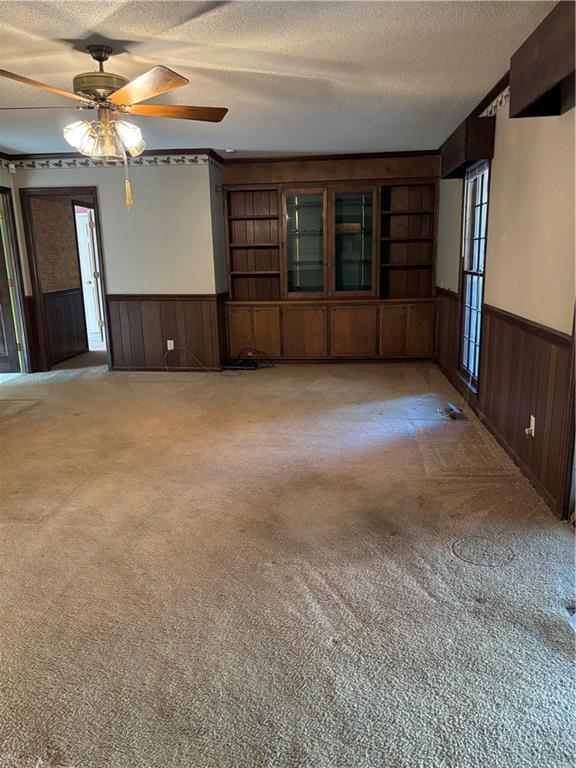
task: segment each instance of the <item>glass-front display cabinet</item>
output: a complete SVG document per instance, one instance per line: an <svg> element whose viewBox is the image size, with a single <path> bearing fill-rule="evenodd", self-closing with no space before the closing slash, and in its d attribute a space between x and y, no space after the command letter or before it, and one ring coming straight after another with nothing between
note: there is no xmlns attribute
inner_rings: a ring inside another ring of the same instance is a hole
<svg viewBox="0 0 576 768"><path fill-rule="evenodd" d="M309 298L324 296L326 285L326 239L325 235L326 209L326 194L324 190L305 189L307 190L287 190L284 195L284 224L286 275L286 290L288 295Z"/></svg>
<svg viewBox="0 0 576 768"><path fill-rule="evenodd" d="M332 296L374 296L377 288L374 238L376 227L376 190L368 188L335 188L325 189L283 190L285 271L285 295L289 298L316 298Z"/></svg>
<svg viewBox="0 0 576 768"><path fill-rule="evenodd" d="M340 191L336 190L334 194L334 245L332 279L332 290L335 295L362 293L370 296L374 291L375 278L374 273L374 228L375 194L373 190L356 190Z"/></svg>

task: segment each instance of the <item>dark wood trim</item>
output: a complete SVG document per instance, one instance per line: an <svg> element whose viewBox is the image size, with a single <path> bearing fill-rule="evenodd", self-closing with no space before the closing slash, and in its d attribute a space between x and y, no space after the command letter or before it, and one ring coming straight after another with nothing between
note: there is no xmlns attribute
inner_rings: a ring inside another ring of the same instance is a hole
<svg viewBox="0 0 576 768"><path fill-rule="evenodd" d="M571 347L573 342L573 337L565 333L540 324L491 305L484 304L484 313L499 318L528 332L553 344L564 347Z"/></svg>
<svg viewBox="0 0 576 768"><path fill-rule="evenodd" d="M312 184L325 186L332 183L374 183L391 182L415 184L420 182L429 183L440 175L440 154L436 151L422 155L401 156L398 152L374 157L359 155L348 158L336 157L332 159L323 156L312 158L306 156L283 159L270 158L263 162L246 161L224 163L222 167L222 184L228 189L235 187L245 188L266 184L274 187Z"/></svg>
<svg viewBox="0 0 576 768"><path fill-rule="evenodd" d="M230 158L220 157L223 163L227 165L234 165L260 163L281 162L286 162L298 160L315 161L323 161L328 160L332 161L362 159L373 159L399 157L415 157L435 155L439 154L439 149L432 149L430 150L423 150L369 153L319 154L310 155L302 154L279 156Z"/></svg>
<svg viewBox="0 0 576 768"><path fill-rule="evenodd" d="M43 294L38 273L30 204L31 199L35 197L56 196L64 197L68 196L72 199L78 195L91 197L91 202L87 204L94 209L99 266L101 274L104 309L104 318L108 365L110 370L112 357L107 298L107 282L98 198L98 188L94 186L80 187L44 187L20 188L19 193L23 226L33 294L34 323L27 322L27 336L30 341L30 334L34 333L35 337L31 345L36 351L34 366L30 369L43 371L50 370L48 339L46 332L47 325Z"/></svg>
<svg viewBox="0 0 576 768"><path fill-rule="evenodd" d="M512 56L510 64L510 99L509 112L510 118L536 117L562 114L565 108L564 99L573 88L573 76L575 68L575 2L558 2L552 10ZM564 83L569 85L568 89L563 87Z"/></svg>
<svg viewBox="0 0 576 768"><path fill-rule="evenodd" d="M458 292L436 286L436 292L438 296L444 296L450 299L458 300L459 296Z"/></svg>
<svg viewBox="0 0 576 768"><path fill-rule="evenodd" d="M11 188L0 186L0 195L5 203L6 225L12 267L14 271L14 292L15 290L17 316L16 321L19 326L19 334L21 338L25 372L30 372L30 345L26 321L25 293L22 270L21 255L16 228L16 222L13 192Z"/></svg>

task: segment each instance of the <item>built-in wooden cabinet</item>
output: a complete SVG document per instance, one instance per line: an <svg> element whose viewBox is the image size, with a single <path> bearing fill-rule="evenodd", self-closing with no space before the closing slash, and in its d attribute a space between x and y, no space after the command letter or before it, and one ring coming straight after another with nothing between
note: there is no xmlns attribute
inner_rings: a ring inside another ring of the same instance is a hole
<svg viewBox="0 0 576 768"><path fill-rule="evenodd" d="M280 332L280 313L278 307L242 307L228 307L227 314L228 346L229 355L238 356L243 350L248 348L257 349L272 358L277 358L281 356Z"/></svg>
<svg viewBox="0 0 576 768"><path fill-rule="evenodd" d="M250 346L276 358L290 359L430 357L434 352L434 280L437 176L420 178L293 183L278 180L268 185L231 186L224 190L229 277L227 312L228 350L231 356Z"/></svg>
<svg viewBox="0 0 576 768"><path fill-rule="evenodd" d="M291 306L283 305L281 311L282 333L282 357L302 359L307 358L324 358L328 356L327 311L326 306Z"/></svg>
<svg viewBox="0 0 576 768"><path fill-rule="evenodd" d="M330 306L330 341L331 357L373 357L377 355L377 305L351 305L347 306Z"/></svg>

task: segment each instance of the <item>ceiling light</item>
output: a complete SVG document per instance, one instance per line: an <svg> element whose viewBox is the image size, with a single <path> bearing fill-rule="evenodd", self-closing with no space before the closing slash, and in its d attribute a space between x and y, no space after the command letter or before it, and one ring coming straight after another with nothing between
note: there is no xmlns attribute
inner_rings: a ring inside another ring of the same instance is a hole
<svg viewBox="0 0 576 768"><path fill-rule="evenodd" d="M128 176L127 154L134 158L142 153L146 147L139 127L127 121L110 119L110 110L102 107L99 111L99 119L95 121L81 120L66 126L63 130L65 140L82 154L91 158L111 162L124 161L125 171L126 203L129 207L132 203L131 185Z"/></svg>

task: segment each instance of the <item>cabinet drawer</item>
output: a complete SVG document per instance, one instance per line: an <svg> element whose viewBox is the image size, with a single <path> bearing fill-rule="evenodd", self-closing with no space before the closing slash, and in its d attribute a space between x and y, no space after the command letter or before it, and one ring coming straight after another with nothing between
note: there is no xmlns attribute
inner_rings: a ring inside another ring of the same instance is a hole
<svg viewBox="0 0 576 768"><path fill-rule="evenodd" d="M331 357L371 357L377 354L376 324L377 314L377 305L365 305L363 306L345 306L331 307Z"/></svg>

